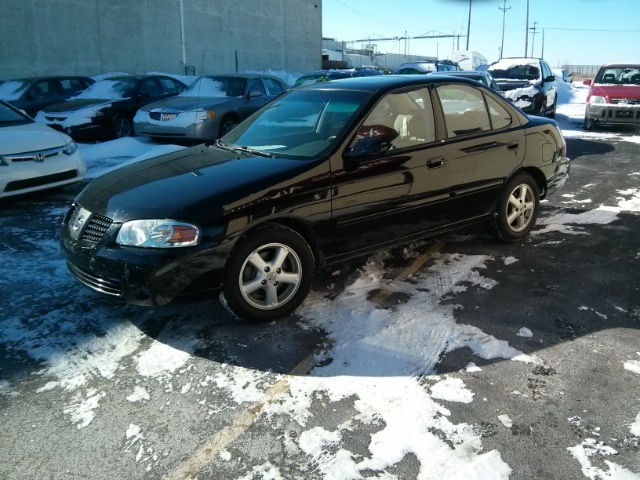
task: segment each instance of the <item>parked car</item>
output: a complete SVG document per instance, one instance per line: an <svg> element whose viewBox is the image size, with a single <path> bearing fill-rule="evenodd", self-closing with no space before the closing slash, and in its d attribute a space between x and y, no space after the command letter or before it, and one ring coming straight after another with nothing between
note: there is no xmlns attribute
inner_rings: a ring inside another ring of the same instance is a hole
<svg viewBox="0 0 640 480"><path fill-rule="evenodd" d="M0 82L0 98L13 106L26 112L29 116L34 117L38 111L52 104L61 102L70 97L78 94L95 82L93 78L82 76L41 76L35 77L21 78Z"/></svg>
<svg viewBox="0 0 640 480"><path fill-rule="evenodd" d="M431 75L446 75L458 77L465 78L479 82L495 91L499 92L501 91L499 87L491 75L491 74L485 71L462 71L454 71L432 72L428 73Z"/></svg>
<svg viewBox="0 0 640 480"><path fill-rule="evenodd" d="M564 69L552 69L552 73L556 78L556 80L561 80L565 82L566 83L573 83L573 79L571 73Z"/></svg>
<svg viewBox="0 0 640 480"><path fill-rule="evenodd" d="M372 76L383 75L383 72L373 67L359 67L355 68L319 70L303 75L296 80L293 88L312 83L339 79L355 77Z"/></svg>
<svg viewBox="0 0 640 480"><path fill-rule="evenodd" d="M461 69L458 64L449 60L436 60L434 61L421 61L405 63L402 64L391 73L396 74L404 75L409 74L426 74L432 72L461 71Z"/></svg>
<svg viewBox="0 0 640 480"><path fill-rule="evenodd" d="M526 113L551 118L555 117L557 105L558 88L555 77L546 61L538 58L503 58L491 64L487 70L493 77L505 96L511 100Z"/></svg>
<svg viewBox="0 0 640 480"><path fill-rule="evenodd" d="M36 120L66 133L75 139L106 139L130 136L134 134L132 119L139 108L154 101L177 95L187 87L184 83L172 77L164 75L121 75L107 78L96 82L80 94L61 103L54 104L37 113Z"/></svg>
<svg viewBox="0 0 640 480"><path fill-rule="evenodd" d="M66 135L36 122L21 111L5 102L0 101L0 198L8 197L66 185L82 180L87 169L75 142Z"/></svg>
<svg viewBox="0 0 640 480"><path fill-rule="evenodd" d="M623 124L640 125L640 64L628 64L608 64L600 67L594 80L589 79L583 80L584 84L590 86L586 102L584 127L589 130L599 125L612 124Z"/></svg>
<svg viewBox="0 0 640 480"><path fill-rule="evenodd" d="M72 274L83 284L106 295L137 304L157 305L210 296L221 287L223 301L234 314L251 321L271 320L291 313L307 297L316 269L382 248L438 234L476 222L487 222L495 236L508 242L523 240L535 225L541 200L565 184L569 168L564 138L554 120L527 116L495 92L472 80L432 75L390 76L343 79L292 89L237 126L219 140L121 167L92 181L75 200L62 221L61 246Z"/></svg>
<svg viewBox="0 0 640 480"><path fill-rule="evenodd" d="M225 134L241 121L278 96L284 93L289 87L276 76L253 74L225 74L201 77L178 96L152 103L138 110L134 118L134 128L137 134L160 138L188 139L198 141L213 140Z"/></svg>

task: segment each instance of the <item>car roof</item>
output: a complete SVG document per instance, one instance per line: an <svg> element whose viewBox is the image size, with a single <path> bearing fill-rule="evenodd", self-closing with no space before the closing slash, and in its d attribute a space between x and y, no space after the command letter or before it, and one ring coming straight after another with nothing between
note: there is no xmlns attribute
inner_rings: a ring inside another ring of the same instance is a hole
<svg viewBox="0 0 640 480"><path fill-rule="evenodd" d="M207 78L220 77L224 77L243 78L247 79L262 78L269 78L278 80L282 80L276 76L267 74L239 73L217 73L215 74L209 74L202 76Z"/></svg>
<svg viewBox="0 0 640 480"><path fill-rule="evenodd" d="M617 67L632 68L640 68L640 64L634 63L612 63L610 64L604 64L599 68L613 68Z"/></svg>
<svg viewBox="0 0 640 480"><path fill-rule="evenodd" d="M444 83L450 83L452 80L452 76L439 75L435 74L431 75L401 75L393 74L391 75L380 75L364 77L352 77L335 81L319 82L300 87L304 89L335 90L348 90L373 92L382 92L398 88L425 85ZM456 77L454 81L471 85L478 87L478 83L474 81L459 77Z"/></svg>
<svg viewBox="0 0 640 480"><path fill-rule="evenodd" d="M58 79L75 78L88 79L94 81L91 77L87 76L77 75L43 75L41 76L35 76L23 77L5 80L6 81L13 81L30 82L49 79Z"/></svg>

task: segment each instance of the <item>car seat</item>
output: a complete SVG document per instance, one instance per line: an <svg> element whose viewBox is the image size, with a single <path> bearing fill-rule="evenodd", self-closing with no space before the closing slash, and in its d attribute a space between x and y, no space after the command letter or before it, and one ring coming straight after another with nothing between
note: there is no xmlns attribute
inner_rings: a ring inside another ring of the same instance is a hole
<svg viewBox="0 0 640 480"><path fill-rule="evenodd" d="M640 85L640 74L638 73L631 76L630 83L637 85Z"/></svg>
<svg viewBox="0 0 640 480"><path fill-rule="evenodd" d="M603 77L603 83L616 83L616 78L614 74L605 74Z"/></svg>

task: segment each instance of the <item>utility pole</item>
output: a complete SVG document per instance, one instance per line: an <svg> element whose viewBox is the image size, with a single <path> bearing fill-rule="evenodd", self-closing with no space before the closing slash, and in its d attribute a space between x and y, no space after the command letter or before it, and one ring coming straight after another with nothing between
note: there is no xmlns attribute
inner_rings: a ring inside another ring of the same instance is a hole
<svg viewBox="0 0 640 480"><path fill-rule="evenodd" d="M466 51L469 51L470 30L471 14L472 0L469 0L469 4L468 23L467 34Z"/></svg>
<svg viewBox="0 0 640 480"><path fill-rule="evenodd" d="M532 31L532 45L531 56L533 59L534 55L534 52L535 36L537 32L536 26L538 22L533 22L533 24L534 26L529 29Z"/></svg>
<svg viewBox="0 0 640 480"><path fill-rule="evenodd" d="M528 46L529 26L529 0L527 0L526 15L525 39L525 59L528 55Z"/></svg>
<svg viewBox="0 0 640 480"><path fill-rule="evenodd" d="M505 21L506 11L512 8L510 7L506 8L506 0L502 0L504 1L503 6L498 8L503 11L503 19L502 34L502 38L500 50L500 58L502 58L504 54L503 53L504 43L505 25Z"/></svg>

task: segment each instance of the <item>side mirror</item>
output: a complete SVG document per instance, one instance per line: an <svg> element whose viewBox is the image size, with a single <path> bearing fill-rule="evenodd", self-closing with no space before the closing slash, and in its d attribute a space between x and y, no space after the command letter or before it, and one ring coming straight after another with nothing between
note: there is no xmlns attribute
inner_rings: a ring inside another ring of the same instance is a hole
<svg viewBox="0 0 640 480"><path fill-rule="evenodd" d="M389 141L385 141L382 137L366 137L358 140L355 145L343 154L343 158L350 161L364 159L377 156L384 153L390 149L391 145Z"/></svg>
<svg viewBox="0 0 640 480"><path fill-rule="evenodd" d="M556 77L553 75L549 75L549 76L545 78L545 82L552 82L556 80Z"/></svg>
<svg viewBox="0 0 640 480"><path fill-rule="evenodd" d="M584 79L583 82L583 84L587 86L591 86L592 84L592 80L590 79Z"/></svg>

